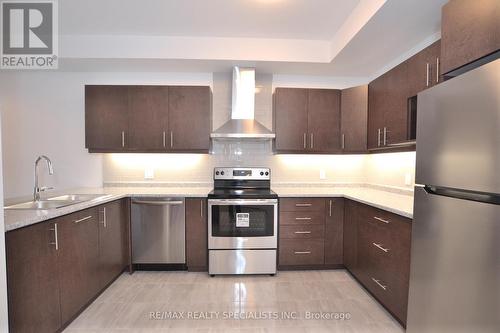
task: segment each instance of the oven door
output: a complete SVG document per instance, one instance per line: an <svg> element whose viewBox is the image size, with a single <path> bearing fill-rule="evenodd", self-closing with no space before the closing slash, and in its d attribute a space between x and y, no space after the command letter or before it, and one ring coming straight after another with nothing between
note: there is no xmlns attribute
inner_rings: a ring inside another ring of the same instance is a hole
<svg viewBox="0 0 500 333"><path fill-rule="evenodd" d="M277 231L278 203L277 199L208 199L208 245L209 249L256 249L260 248L273 249L277 248Z"/></svg>

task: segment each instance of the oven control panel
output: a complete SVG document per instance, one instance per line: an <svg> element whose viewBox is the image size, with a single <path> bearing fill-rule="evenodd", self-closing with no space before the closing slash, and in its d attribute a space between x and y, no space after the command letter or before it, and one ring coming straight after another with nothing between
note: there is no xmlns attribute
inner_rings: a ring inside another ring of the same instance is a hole
<svg viewBox="0 0 500 333"><path fill-rule="evenodd" d="M234 179L239 180L243 179L254 180L270 180L271 173L269 168L248 168L238 167L234 168L228 167L218 167L214 169L214 180L230 180Z"/></svg>

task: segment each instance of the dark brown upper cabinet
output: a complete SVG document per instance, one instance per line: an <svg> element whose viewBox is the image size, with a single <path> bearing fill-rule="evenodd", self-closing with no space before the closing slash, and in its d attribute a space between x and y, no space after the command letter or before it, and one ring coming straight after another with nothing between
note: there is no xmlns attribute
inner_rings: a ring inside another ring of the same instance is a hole
<svg viewBox="0 0 500 333"><path fill-rule="evenodd" d="M126 135L128 134L129 125L128 110L128 86L85 86L85 114L86 146L89 150L104 151L125 151L127 147Z"/></svg>
<svg viewBox="0 0 500 333"><path fill-rule="evenodd" d="M127 135L128 150L162 150L167 148L168 118L168 87L162 86L130 86L128 89L128 97L129 103L128 116L129 123Z"/></svg>
<svg viewBox="0 0 500 333"><path fill-rule="evenodd" d="M367 130L368 108L368 86L366 85L345 89L341 91L341 145L343 153L359 153L366 152L367 148Z"/></svg>
<svg viewBox="0 0 500 333"><path fill-rule="evenodd" d="M369 91L368 98L369 102L368 121L368 149L379 149L397 147L401 144L409 141L408 132L408 99L409 95L408 84L408 62L405 61L373 81L369 85Z"/></svg>
<svg viewBox="0 0 500 333"><path fill-rule="evenodd" d="M211 116L211 92L210 87L198 86L171 86L168 88L169 94L169 104L168 102L169 116L169 149L173 151L185 152L208 152L210 144Z"/></svg>
<svg viewBox="0 0 500 333"><path fill-rule="evenodd" d="M416 95L420 92L437 84L442 81L439 71L440 63L440 57L441 41L439 40L429 46L413 56L408 61L408 98Z"/></svg>
<svg viewBox="0 0 500 333"><path fill-rule="evenodd" d="M86 139L86 147L91 152L194 152L205 153L209 151L211 122L211 91L209 86L85 86Z"/></svg>
<svg viewBox="0 0 500 333"><path fill-rule="evenodd" d="M340 152L340 91L331 89L276 88L274 99L274 128L276 135L275 146L277 153L329 153Z"/></svg>
<svg viewBox="0 0 500 333"><path fill-rule="evenodd" d="M446 74L469 64L477 60L492 54L500 50L500 2L497 0L453 0L445 4L442 9L441 30L441 73Z"/></svg>

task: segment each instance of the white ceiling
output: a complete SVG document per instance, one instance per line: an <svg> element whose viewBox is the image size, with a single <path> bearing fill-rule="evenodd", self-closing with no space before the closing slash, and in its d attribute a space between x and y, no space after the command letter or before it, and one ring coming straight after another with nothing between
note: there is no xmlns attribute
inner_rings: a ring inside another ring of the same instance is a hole
<svg viewBox="0 0 500 333"><path fill-rule="evenodd" d="M232 65L255 66L258 71L278 74L373 78L431 43L440 36L441 7L448 0L360 0L356 1L340 0L147 0L140 1L123 0L65 0L60 2L60 32L67 38L61 41L60 69L70 71L199 71L208 72L229 71ZM158 39L151 48L144 40L151 36ZM121 37L129 38L119 43ZM224 40L216 37L229 37Z"/></svg>
<svg viewBox="0 0 500 333"><path fill-rule="evenodd" d="M59 2L60 20L60 33L66 35L146 35L262 38L322 40L330 40L349 16L360 0L139 0L65 0Z"/></svg>

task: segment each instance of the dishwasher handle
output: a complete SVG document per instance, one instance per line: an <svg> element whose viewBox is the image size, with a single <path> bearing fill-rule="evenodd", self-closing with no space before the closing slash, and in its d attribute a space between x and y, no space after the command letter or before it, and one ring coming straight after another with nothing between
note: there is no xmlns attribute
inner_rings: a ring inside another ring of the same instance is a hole
<svg viewBox="0 0 500 333"><path fill-rule="evenodd" d="M158 201L140 200L132 200L132 203L135 204L155 205L181 205L185 202L181 201Z"/></svg>

